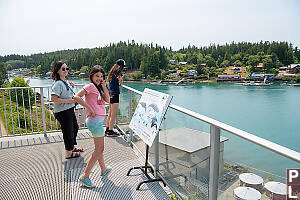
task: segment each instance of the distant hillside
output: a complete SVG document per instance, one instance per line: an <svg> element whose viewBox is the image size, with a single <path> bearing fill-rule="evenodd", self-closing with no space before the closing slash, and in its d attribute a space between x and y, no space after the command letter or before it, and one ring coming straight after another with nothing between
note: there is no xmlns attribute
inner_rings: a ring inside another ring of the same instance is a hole
<svg viewBox="0 0 300 200"><path fill-rule="evenodd" d="M133 41L113 43L103 47L87 49L81 49L65 50L46 53L35 54L28 56L16 55L0 56L0 62L4 62L8 70L19 68L35 68L41 74L51 71L52 67L57 60L65 60L73 72L82 70L83 65L89 68L94 65L101 64L107 72L117 59L121 58L125 59L129 70L141 70L143 74L153 76L160 75L161 71L169 69L168 64L170 59L180 62L186 62L190 65L198 66L204 63L208 67L222 68L224 69L229 66L256 66L260 63L264 63L264 68L269 69L277 68L290 64L300 62L300 51L296 46L295 48L290 44L286 42L269 42L267 41L258 43L242 42L223 45L212 45L205 47L187 46L177 51L155 44L138 44Z"/></svg>

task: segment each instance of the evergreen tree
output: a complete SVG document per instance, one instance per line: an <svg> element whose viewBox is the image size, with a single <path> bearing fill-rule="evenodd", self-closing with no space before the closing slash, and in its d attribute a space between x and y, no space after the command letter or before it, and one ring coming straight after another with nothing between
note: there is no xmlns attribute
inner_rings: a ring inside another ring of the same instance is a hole
<svg viewBox="0 0 300 200"><path fill-rule="evenodd" d="M4 63L0 62L0 87L3 85L8 78L7 74L6 65L5 67Z"/></svg>
<svg viewBox="0 0 300 200"><path fill-rule="evenodd" d="M173 51L172 48L161 47L157 44L139 44L134 41L112 43L104 47L89 49L81 49L65 50L46 53L33 54L29 56L15 55L0 56L0 62L5 63L7 70L26 67L27 68L37 68L39 73L44 74L52 69L55 62L62 60L66 62L72 71L79 71L83 65L90 67L97 64L103 66L107 73L118 58L123 58L126 62L127 66L129 70L136 70L143 69L149 75L153 73L157 75L161 74L160 70L168 71L168 59L176 59L178 63L184 61L190 64L199 65L204 63L208 66L218 68L233 65L239 65L243 66L248 65L255 67L258 63L263 62L267 70L278 69L282 66L300 62L300 51L297 46L295 48L290 44L286 42L274 42L262 41L258 43L242 42L238 43L234 42L223 45L217 45L213 44L209 46L196 48L194 45L189 45L180 49L177 51ZM149 66L155 67L150 70Z"/></svg>

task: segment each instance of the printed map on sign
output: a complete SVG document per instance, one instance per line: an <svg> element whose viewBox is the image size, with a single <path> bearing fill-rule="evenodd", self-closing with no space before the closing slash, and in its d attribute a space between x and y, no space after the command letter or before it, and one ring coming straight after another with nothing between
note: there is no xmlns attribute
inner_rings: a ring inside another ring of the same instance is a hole
<svg viewBox="0 0 300 200"><path fill-rule="evenodd" d="M129 125L133 132L135 132L145 143L151 147L154 140L159 130L159 128L167 109L172 99L172 96L146 88L144 91L142 96L137 106L134 114Z"/></svg>

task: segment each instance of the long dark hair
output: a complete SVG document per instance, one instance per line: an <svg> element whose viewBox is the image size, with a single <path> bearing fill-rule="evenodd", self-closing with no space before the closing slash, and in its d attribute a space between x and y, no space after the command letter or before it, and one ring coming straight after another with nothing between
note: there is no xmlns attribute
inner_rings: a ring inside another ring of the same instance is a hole
<svg viewBox="0 0 300 200"><path fill-rule="evenodd" d="M120 74L120 66L118 64L114 64L112 68L110 70L108 74L108 80L110 83L113 77L114 76L118 77Z"/></svg>
<svg viewBox="0 0 300 200"><path fill-rule="evenodd" d="M95 85L99 92L100 92L101 96L104 94L104 91L101 84L99 86L93 82L92 78L94 75L95 74L99 72L101 72L103 76L103 80L105 80L105 73L103 69L100 65L96 65L92 67L89 75L89 78L92 84L93 83Z"/></svg>
<svg viewBox="0 0 300 200"><path fill-rule="evenodd" d="M60 76L59 76L58 72L64 63L65 64L67 63L63 61L59 61L57 62L56 62L54 66L52 71L52 75L51 76L54 81L60 80Z"/></svg>

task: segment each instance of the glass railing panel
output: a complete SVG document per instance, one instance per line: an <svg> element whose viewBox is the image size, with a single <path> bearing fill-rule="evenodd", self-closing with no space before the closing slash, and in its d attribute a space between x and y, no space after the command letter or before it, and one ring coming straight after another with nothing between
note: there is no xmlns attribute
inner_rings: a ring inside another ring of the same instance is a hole
<svg viewBox="0 0 300 200"><path fill-rule="evenodd" d="M250 187L257 190L257 195L261 195L261 199L265 199L272 198L268 190L263 186L270 181L279 182L285 184L286 182L286 168L299 168L300 164L262 147L225 131L221 131L221 136L227 139L221 147L224 161L224 165L221 168L219 176L219 193L218 200L225 200L235 199L236 195L236 188L241 187ZM243 181L245 177L248 178L250 182ZM251 183L251 179L255 179L256 182Z"/></svg>
<svg viewBox="0 0 300 200"><path fill-rule="evenodd" d="M117 124L122 125L128 125L130 121L129 110L129 105L130 105L129 101L130 99L129 94L127 89L121 87L120 90L119 101L119 105L117 117Z"/></svg>
<svg viewBox="0 0 300 200"><path fill-rule="evenodd" d="M146 145L136 133L130 131L129 127L127 126L124 126L124 130L126 134L126 138L129 142L131 139L131 141L135 146L134 151L136 151L136 155L140 157L143 160L145 158L146 152ZM134 113L138 103L141 97L142 96L136 93L132 92L127 93L129 91L123 88L126 92L123 92L127 94L128 100L128 106L126 112L127 110L128 116L128 126L129 124ZM131 100L131 104L129 105L129 99L132 99ZM129 106L130 106L131 107L131 111L129 110ZM131 95L131 97L129 98L129 95ZM131 136L132 133L132 138ZM131 117L130 115L131 113Z"/></svg>
<svg viewBox="0 0 300 200"><path fill-rule="evenodd" d="M210 176L211 171L210 164L214 163L210 156L210 145L208 142L206 148L197 148L193 151L189 151L192 147L199 146L206 140L202 138L206 136L210 139L211 129L215 130L216 125L221 127L224 125L216 122L215 126L211 125L189 116L171 108L169 108L166 114L165 119L160 127L159 140L159 163L158 168L160 173L175 192L184 199L208 199L209 183L213 183ZM264 199L272 198L264 188L264 184L271 181L285 183L285 178L286 168L299 168L300 164L283 156L284 152L280 151L282 155L272 152L266 148L276 148L271 144L267 147L262 147L256 144L249 142L245 138L238 137L231 133L221 130L219 161L219 180L215 180L218 184L218 199L234 199L234 189L240 186L240 174L247 173L252 173L262 178L262 186L259 191ZM132 142L142 155L145 155L146 145L137 135L133 134L133 138ZM156 162L155 147L155 142L150 149L150 156L149 161L154 167ZM286 147L299 152L299 149L291 147ZM136 102L138 102L140 95L137 95ZM233 129L235 131L240 134L239 130Z"/></svg>
<svg viewBox="0 0 300 200"><path fill-rule="evenodd" d="M167 112L159 133L159 171L167 181L170 186L184 199L208 199L210 164L210 145L209 141L210 135L210 125L187 115L169 108ZM150 161L151 163L155 163L155 157L154 144L151 148Z"/></svg>

